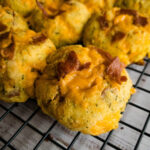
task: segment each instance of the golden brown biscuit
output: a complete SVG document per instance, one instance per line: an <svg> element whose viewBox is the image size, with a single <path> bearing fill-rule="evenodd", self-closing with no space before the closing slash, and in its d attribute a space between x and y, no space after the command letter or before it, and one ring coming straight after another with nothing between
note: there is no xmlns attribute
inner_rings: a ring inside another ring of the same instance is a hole
<svg viewBox="0 0 150 150"><path fill-rule="evenodd" d="M115 56L119 56L122 62L123 62L127 65L134 63L140 62L147 54L150 54L150 23L149 19L133 10L127 9L114 8L112 9L104 12L100 14L94 14L87 24L84 31L83 40L85 45L90 45L92 44L98 47L103 49L108 52L112 55Z"/></svg>
<svg viewBox="0 0 150 150"><path fill-rule="evenodd" d="M41 31L45 33L54 43L57 46L55 47L60 47L64 45L76 43L80 40L83 28L89 18L91 13L89 11L85 5L79 2L75 1L64 2L61 6L59 10L56 14L55 16L48 16L40 10L36 10L33 14L30 20L30 23L34 30L35 29L37 31Z"/></svg>
<svg viewBox="0 0 150 150"><path fill-rule="evenodd" d="M23 102L27 100L28 98L33 96L33 87L35 79L38 77L38 72L42 72L44 68L46 65L46 59L49 54L54 50L55 50L55 47L51 41L42 34L38 34L33 31L29 30L26 24L22 18L15 12L8 8L0 8L0 99L9 102Z"/></svg>
<svg viewBox="0 0 150 150"><path fill-rule="evenodd" d="M98 49L94 47L85 48L79 45L72 45L63 47L49 56L48 60L48 64L42 76L37 80L36 85L36 95L38 102L38 104L42 109L44 113L53 117L59 121L62 124L70 129L88 134L97 135L109 131L118 127L118 123L121 117L121 112L124 111L126 104L129 99L131 95L132 87L132 83L126 71L125 71L123 63L121 63L117 57L113 58L107 53L102 50Z"/></svg>

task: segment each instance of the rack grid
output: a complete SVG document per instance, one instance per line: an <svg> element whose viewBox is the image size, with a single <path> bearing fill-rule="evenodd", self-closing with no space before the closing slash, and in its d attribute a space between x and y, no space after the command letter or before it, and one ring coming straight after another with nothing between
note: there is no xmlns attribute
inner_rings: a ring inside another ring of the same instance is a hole
<svg viewBox="0 0 150 150"><path fill-rule="evenodd" d="M12 104L8 104L0 101L0 149L7 149L16 150L19 148L16 148L14 140L16 139L25 128L31 129L39 135L39 139L34 143L36 143L32 148L28 147L28 149L32 149L36 150L39 149L43 142L47 141L47 140L56 146L54 148L50 147L48 148L51 150L55 149L70 150L75 150L77 149L72 147L76 144L78 140L83 134L79 132L73 132L72 134L73 138L69 140L68 144L63 144L54 138L50 136L52 131L59 123L56 121L47 117L47 119L51 119L50 124L47 130L42 130L37 127L39 126L34 125L31 123L34 117L39 113L40 113L40 108L36 106L36 101L34 100L28 100L32 103L30 115L26 117L21 116L19 113L15 112L15 109L19 107L20 107L21 110L24 104L20 104L16 103ZM115 130L112 131L107 134L106 134L105 138L104 138L100 136L90 136L95 139L99 142L101 143L98 148L93 148L94 150L96 149L105 150L109 149L107 147L114 150L131 150L129 149L138 150L150 150L149 146L145 147L145 149L141 149L140 147L143 137L146 137L150 144L150 132L148 132L146 128L150 125L150 107L144 107L130 100L127 105L127 106L131 106L140 111L142 111L147 114L146 118L143 124L140 128L130 121L125 121L121 119L119 124L133 130L138 133L137 136L134 146L130 147L131 148L123 147L119 146L111 141L112 135L114 134ZM138 74L138 77L134 84L134 86L137 90L145 93L148 95L147 97L150 103L150 85L143 85L142 86L141 81L145 81L144 77L145 78L150 80L150 59L146 58L143 60L145 61L145 65L141 67L136 67L136 65L132 65L126 68L129 72L131 71ZM14 133L12 133L10 137L5 138L5 133L1 133L2 124L3 122L3 128L5 128L4 123L9 115L13 116L12 117L17 119L20 123L16 129ZM137 112L132 112L135 113ZM41 121L40 119L39 122ZM117 129L120 130L122 129ZM62 134L64 133L59 133ZM90 135L85 135L88 136Z"/></svg>

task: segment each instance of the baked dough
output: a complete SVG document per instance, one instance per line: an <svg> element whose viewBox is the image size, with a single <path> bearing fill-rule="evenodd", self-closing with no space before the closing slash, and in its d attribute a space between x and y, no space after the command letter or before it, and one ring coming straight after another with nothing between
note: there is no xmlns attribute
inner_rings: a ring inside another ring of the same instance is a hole
<svg viewBox="0 0 150 150"><path fill-rule="evenodd" d="M94 14L88 22L85 28L83 38L84 45L94 45L108 52L113 56L119 56L119 57L123 63L124 62L127 66L128 65L132 63L141 63L144 57L145 57L148 53L150 57L150 23L149 19L141 14L140 14L134 10L127 9L113 8L113 9L105 11L100 13Z"/></svg>
<svg viewBox="0 0 150 150"><path fill-rule="evenodd" d="M43 71L43 70L46 65L46 59L49 54L54 50L55 50L55 46L53 44L45 35L38 33L38 34L33 31L29 30L26 23L24 22L23 18L9 8L5 7L7 8L0 8L0 99L9 102L22 102L26 101L29 97L33 97L34 96L34 92L33 87L35 79L38 77L39 73Z"/></svg>
<svg viewBox="0 0 150 150"><path fill-rule="evenodd" d="M57 46L55 47L60 47L69 44L77 43L80 40L84 26L89 18L91 14L90 12L85 5L79 2L75 1L69 1L62 4L58 12L53 16L45 15L42 10L39 9L35 10L30 19L30 23L33 29L37 31L37 32L41 31L45 33L54 43Z"/></svg>
<svg viewBox="0 0 150 150"><path fill-rule="evenodd" d="M118 123L121 117L121 112L124 111L126 104L130 97L132 92L132 82L124 68L124 64L120 62L118 58L113 58L107 53L99 49L92 46L88 48L83 47L79 45L74 45L70 46L66 46L59 49L55 52L50 54L47 60L48 64L44 72L40 78L36 82L36 97L39 105L44 113L53 117L59 121L62 124L70 129L77 131L80 131L87 134L98 135L117 128L118 127Z"/></svg>

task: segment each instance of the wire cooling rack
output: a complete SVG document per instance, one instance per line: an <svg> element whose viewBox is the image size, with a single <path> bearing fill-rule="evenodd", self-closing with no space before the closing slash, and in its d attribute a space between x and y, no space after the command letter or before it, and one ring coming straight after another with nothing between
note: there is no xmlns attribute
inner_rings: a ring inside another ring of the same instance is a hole
<svg viewBox="0 0 150 150"><path fill-rule="evenodd" d="M108 133L99 136L95 136L85 135L79 132L74 132L69 130L62 126L56 121L45 115L41 111L36 104L36 101L30 99L28 102L21 104L13 103L15 104L10 104L0 101L0 149L25 150L35 149L48 150L110 150L150 150L150 87L150 60L146 58L144 66L133 65L126 67L133 81L135 87L137 91L136 94L131 97L131 99L127 105L127 107L119 124L119 128Z"/></svg>

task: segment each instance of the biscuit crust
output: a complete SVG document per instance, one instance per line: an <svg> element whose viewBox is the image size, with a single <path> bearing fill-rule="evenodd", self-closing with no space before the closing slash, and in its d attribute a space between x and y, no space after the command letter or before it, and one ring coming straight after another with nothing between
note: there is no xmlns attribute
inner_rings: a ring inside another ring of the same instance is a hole
<svg viewBox="0 0 150 150"><path fill-rule="evenodd" d="M107 11L103 13L95 14L93 16L89 21L86 26L85 28L83 37L84 45L94 45L108 52L113 56L118 56L122 62L123 62L127 65L131 64L132 63L137 63L142 61L145 56L150 54L150 48L149 44L150 38L150 24L149 19L141 14L134 10L128 9L113 8L113 9Z"/></svg>
<svg viewBox="0 0 150 150"><path fill-rule="evenodd" d="M53 117L59 121L62 124L70 129L77 131L80 131L87 134L98 135L117 128L118 127L118 123L121 117L121 112L124 111L126 104L130 97L132 92L132 83L127 73L124 68L123 64L115 58L112 64L110 61L112 57L108 54L103 51L93 47L85 48L79 45L73 45L60 48L57 52L49 56L48 61L48 65L45 70L42 76L37 80L36 85L36 95L39 105L44 113ZM120 82L112 76L116 71Z"/></svg>

